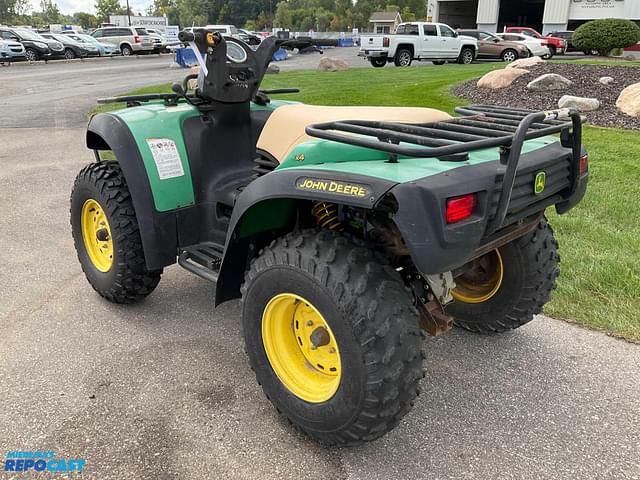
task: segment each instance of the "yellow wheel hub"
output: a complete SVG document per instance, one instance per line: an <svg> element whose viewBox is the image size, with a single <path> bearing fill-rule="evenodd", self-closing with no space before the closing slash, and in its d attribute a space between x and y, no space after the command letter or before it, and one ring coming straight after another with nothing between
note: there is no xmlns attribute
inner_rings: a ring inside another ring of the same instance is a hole
<svg viewBox="0 0 640 480"><path fill-rule="evenodd" d="M296 396L310 403L319 403L329 400L335 393L340 385L341 375L340 353L334 335L325 319L312 304L300 296L290 293L283 293L272 298L265 308L262 318L262 338L266 354L272 368L281 382Z"/></svg>
<svg viewBox="0 0 640 480"><path fill-rule="evenodd" d="M486 254L475 261L472 268L455 279L456 285L452 292L454 299L461 302L475 304L487 301L493 297L498 291L502 285L504 273L504 267L502 257L497 249Z"/></svg>
<svg viewBox="0 0 640 480"><path fill-rule="evenodd" d="M82 207L81 218L81 228L85 249L91 261L95 268L102 272L106 272L110 270L113 262L113 243L109 223L105 212L100 204L95 199L87 199Z"/></svg>

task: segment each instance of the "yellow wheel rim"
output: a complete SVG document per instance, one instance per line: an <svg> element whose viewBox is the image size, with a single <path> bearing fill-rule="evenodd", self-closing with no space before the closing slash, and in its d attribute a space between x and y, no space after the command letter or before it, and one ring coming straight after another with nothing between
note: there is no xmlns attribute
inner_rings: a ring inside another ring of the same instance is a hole
<svg viewBox="0 0 640 480"><path fill-rule="evenodd" d="M102 272L106 272L110 270L113 262L113 243L109 223L106 214L100 204L95 199L87 199L82 207L81 218L81 227L84 245L89 258L96 269Z"/></svg>
<svg viewBox="0 0 640 480"><path fill-rule="evenodd" d="M291 293L282 293L272 298L265 308L262 318L262 338L266 354L272 368L279 379L288 390L301 399L311 403L319 403L331 399L340 385L341 373L340 353L334 335L324 317L310 302L299 296Z"/></svg>
<svg viewBox="0 0 640 480"><path fill-rule="evenodd" d="M498 291L502 285L504 273L504 267L502 257L497 249L486 254L475 261L471 269L455 279L456 285L452 292L454 299L461 302L475 304L484 302L492 298Z"/></svg>

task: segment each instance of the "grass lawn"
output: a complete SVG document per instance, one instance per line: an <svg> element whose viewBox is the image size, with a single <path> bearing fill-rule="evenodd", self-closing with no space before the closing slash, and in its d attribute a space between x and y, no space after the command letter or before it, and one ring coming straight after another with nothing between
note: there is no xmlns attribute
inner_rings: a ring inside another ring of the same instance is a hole
<svg viewBox="0 0 640 480"><path fill-rule="evenodd" d="M640 132L586 127L583 140L590 153L590 183L587 195L580 205L562 217L548 212L561 246L562 270L558 288L546 310L547 314L598 329L635 341L640 341ZM268 76L263 83L264 88L299 87L302 93L280 97L314 104L335 105L372 105L427 106L452 112L453 108L467 102L451 95L448 90L453 85L502 67L499 63L472 65L449 65L438 67L401 69L390 67L379 69L356 69L333 73L318 73L314 71L298 71ZM136 93L169 91L169 85L131 92ZM628 66L630 62L616 62ZM512 105L518 107L516 98Z"/></svg>

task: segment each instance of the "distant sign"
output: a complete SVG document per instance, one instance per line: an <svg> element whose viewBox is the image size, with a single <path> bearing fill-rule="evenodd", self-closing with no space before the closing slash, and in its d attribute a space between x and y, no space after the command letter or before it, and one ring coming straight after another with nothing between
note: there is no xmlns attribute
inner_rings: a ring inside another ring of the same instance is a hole
<svg viewBox="0 0 640 480"><path fill-rule="evenodd" d="M178 26L174 26L168 25L165 29L165 35L166 39L170 42L179 42L178 38L179 28Z"/></svg>
<svg viewBox="0 0 640 480"><path fill-rule="evenodd" d="M129 22L129 16L125 15L113 15L109 17L111 22L114 26L128 26L152 28L165 31L168 23L166 17L137 16L133 15L130 16L130 25Z"/></svg>
<svg viewBox="0 0 640 480"><path fill-rule="evenodd" d="M569 11L569 18L576 20L587 19L585 20L604 18L618 17L623 18L624 16L624 0L572 0Z"/></svg>

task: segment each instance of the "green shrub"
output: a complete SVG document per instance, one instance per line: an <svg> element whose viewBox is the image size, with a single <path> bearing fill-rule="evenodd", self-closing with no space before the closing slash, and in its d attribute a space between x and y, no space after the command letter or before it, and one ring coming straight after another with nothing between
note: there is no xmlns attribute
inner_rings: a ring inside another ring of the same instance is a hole
<svg viewBox="0 0 640 480"><path fill-rule="evenodd" d="M606 56L615 48L625 48L640 42L640 29L637 24L629 20L621 19L601 19L588 22L579 27L574 33L571 41L576 49L587 52L596 51L601 55Z"/></svg>

